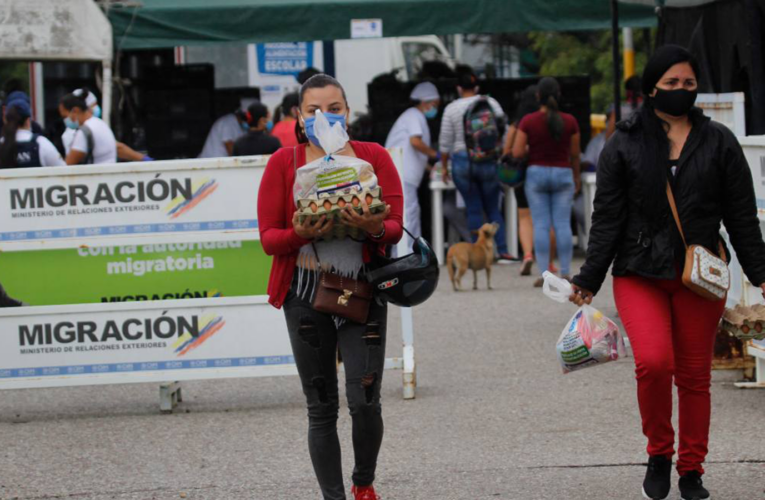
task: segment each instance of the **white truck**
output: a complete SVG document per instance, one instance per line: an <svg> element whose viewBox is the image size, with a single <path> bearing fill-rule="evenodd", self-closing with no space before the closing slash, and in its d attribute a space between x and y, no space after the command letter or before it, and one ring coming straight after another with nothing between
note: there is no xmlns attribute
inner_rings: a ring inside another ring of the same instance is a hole
<svg viewBox="0 0 765 500"><path fill-rule="evenodd" d="M308 42L251 44L245 47L240 46L220 47L184 47L183 52L183 63L212 63L216 65L216 88L258 86L261 91L261 101L273 110L280 104L285 94L299 90L297 75L306 68L313 67L334 74L345 88L353 117L367 112L367 84L380 74L397 70L397 77L403 81L413 80L425 61L439 60L453 66L454 62L444 44L436 35L410 37L342 40L331 42ZM246 59L246 72L242 64Z"/></svg>

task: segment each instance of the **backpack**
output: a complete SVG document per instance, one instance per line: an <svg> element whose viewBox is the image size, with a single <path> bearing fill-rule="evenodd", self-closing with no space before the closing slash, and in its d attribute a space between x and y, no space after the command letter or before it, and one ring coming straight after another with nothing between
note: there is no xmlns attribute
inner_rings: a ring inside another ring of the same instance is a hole
<svg viewBox="0 0 765 500"><path fill-rule="evenodd" d="M94 164L94 154L95 142L93 133L87 126L83 125L79 127L78 131L82 131L85 136L88 150L85 157L80 164Z"/></svg>
<svg viewBox="0 0 765 500"><path fill-rule="evenodd" d="M17 142L17 160L16 167L21 168L38 167L42 166L40 155L40 149L37 140L40 135L33 133L30 141Z"/></svg>
<svg viewBox="0 0 765 500"><path fill-rule="evenodd" d="M498 162L502 152L502 134L500 130L501 124L494 111L487 97L481 96L471 104L465 113L464 120L465 141L469 158L471 163Z"/></svg>

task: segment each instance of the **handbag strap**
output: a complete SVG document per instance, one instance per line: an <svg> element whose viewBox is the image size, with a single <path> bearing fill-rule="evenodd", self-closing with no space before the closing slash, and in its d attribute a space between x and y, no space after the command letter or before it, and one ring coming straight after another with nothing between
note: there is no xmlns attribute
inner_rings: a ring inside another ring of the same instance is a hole
<svg viewBox="0 0 765 500"><path fill-rule="evenodd" d="M672 189L670 184L668 180L666 187L666 191L671 210L678 229L684 245L687 250L688 247L680 219Z"/></svg>
<svg viewBox="0 0 765 500"><path fill-rule="evenodd" d="M669 182L667 182L667 195L671 210L685 248L688 249L688 247L682 227L674 196ZM723 261L727 263L727 255L722 240L718 240L718 248L719 256Z"/></svg>
<svg viewBox="0 0 765 500"><path fill-rule="evenodd" d="M322 265L319 256L318 251L316 247L314 242L312 240L311 244L317 263L319 270L323 269L322 268Z"/></svg>

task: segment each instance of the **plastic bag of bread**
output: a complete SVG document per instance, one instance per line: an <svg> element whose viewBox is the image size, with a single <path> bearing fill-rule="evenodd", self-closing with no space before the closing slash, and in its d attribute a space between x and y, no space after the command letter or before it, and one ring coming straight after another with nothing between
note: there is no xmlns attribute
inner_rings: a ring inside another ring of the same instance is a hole
<svg viewBox="0 0 765 500"><path fill-rule="evenodd" d="M617 325L595 308L589 305L583 305L574 315L565 326L556 344L557 355L564 374L581 369L606 363L624 357L626 352L623 337ZM548 297L560 303L566 302L573 291L570 283L547 271L543 274L544 278L543 293Z"/></svg>

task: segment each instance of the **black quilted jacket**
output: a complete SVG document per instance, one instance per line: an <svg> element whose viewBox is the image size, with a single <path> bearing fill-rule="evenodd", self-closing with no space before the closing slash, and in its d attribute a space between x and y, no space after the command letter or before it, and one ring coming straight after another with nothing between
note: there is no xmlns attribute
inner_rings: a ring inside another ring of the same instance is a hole
<svg viewBox="0 0 765 500"><path fill-rule="evenodd" d="M573 280L576 285L594 293L598 292L612 263L614 276L636 275L661 279L674 279L677 265L684 261L684 254L667 199L648 203L645 196L647 182L655 182L656 177L647 175L641 165L641 126L637 115L621 123L603 150L597 170L597 189L594 202L594 210L586 261L579 274ZM724 224L743 269L752 283L758 286L765 282L765 247L760 228L752 176L741 147L733 133L722 125L711 121L696 109L693 114L694 125L682 153L673 182L673 190L688 245L698 244L714 250L718 248L720 222Z"/></svg>

